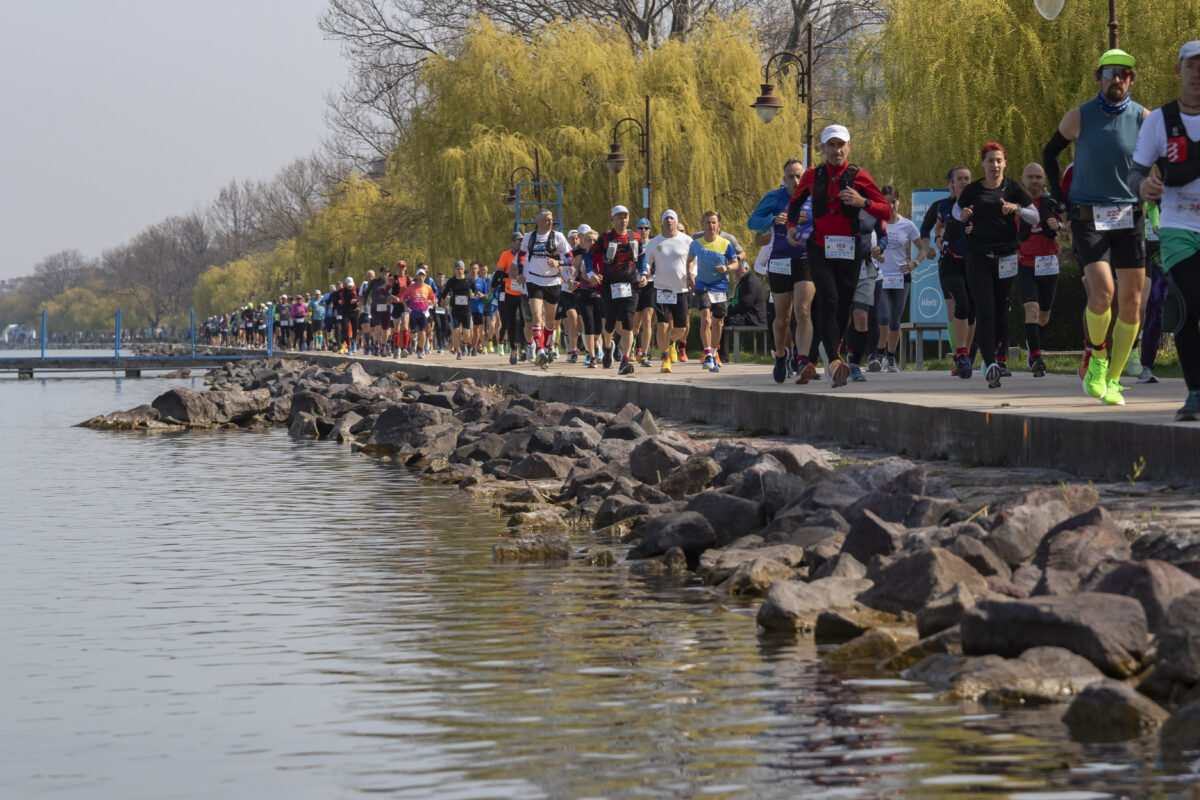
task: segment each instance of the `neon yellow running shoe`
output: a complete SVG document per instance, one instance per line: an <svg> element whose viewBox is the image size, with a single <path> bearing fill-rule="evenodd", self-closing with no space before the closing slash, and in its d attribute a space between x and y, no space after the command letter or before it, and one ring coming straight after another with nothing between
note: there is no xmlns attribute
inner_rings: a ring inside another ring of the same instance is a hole
<svg viewBox="0 0 1200 800"><path fill-rule="evenodd" d="M668 345L668 354L670 363L675 364L678 360L675 343L671 343L673 344Z"/></svg>
<svg viewBox="0 0 1200 800"><path fill-rule="evenodd" d="M1118 378L1108 379L1105 393L1101 399L1104 404L1109 405L1125 405L1125 401L1122 394L1125 388L1119 382Z"/></svg>
<svg viewBox="0 0 1200 800"><path fill-rule="evenodd" d="M1109 360L1100 356L1094 351L1088 365L1087 371L1083 379L1083 386L1086 393L1093 398L1103 399L1106 393L1108 383L1107 376Z"/></svg>

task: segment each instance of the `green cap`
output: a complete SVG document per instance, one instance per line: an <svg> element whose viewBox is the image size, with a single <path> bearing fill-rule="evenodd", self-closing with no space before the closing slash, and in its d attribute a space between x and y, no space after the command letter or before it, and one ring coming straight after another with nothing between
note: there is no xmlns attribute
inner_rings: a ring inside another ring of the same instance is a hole
<svg viewBox="0 0 1200 800"><path fill-rule="evenodd" d="M1122 66L1133 68L1135 67L1135 58L1121 49L1110 49L1101 56L1099 61L1098 68L1111 65Z"/></svg>

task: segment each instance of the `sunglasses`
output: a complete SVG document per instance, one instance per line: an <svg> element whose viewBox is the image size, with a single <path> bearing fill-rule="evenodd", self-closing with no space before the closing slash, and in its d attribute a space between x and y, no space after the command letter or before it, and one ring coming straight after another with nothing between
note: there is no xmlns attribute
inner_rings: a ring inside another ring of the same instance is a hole
<svg viewBox="0 0 1200 800"><path fill-rule="evenodd" d="M1108 80L1124 80L1129 78L1133 75L1133 71L1127 68L1121 67L1105 67L1100 70L1101 77Z"/></svg>
<svg viewBox="0 0 1200 800"><path fill-rule="evenodd" d="M650 227L648 226L640 226L639 225L638 230L650 230Z"/></svg>

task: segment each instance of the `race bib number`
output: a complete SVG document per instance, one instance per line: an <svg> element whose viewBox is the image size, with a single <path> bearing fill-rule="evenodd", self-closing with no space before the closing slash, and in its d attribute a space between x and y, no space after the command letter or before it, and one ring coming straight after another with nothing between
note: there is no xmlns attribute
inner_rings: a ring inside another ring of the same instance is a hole
<svg viewBox="0 0 1200 800"><path fill-rule="evenodd" d="M791 260L786 258L779 259L770 259L768 262L768 272L774 274L791 275Z"/></svg>
<svg viewBox="0 0 1200 800"><path fill-rule="evenodd" d="M848 260L855 258L855 241L853 236L826 236L824 248L825 257L829 259L843 259Z"/></svg>
<svg viewBox="0 0 1200 800"><path fill-rule="evenodd" d="M677 293L671 290L659 289L657 291L657 303L664 305L674 305L677 301Z"/></svg>
<svg viewBox="0 0 1200 800"><path fill-rule="evenodd" d="M630 298L632 295L632 288L631 284L626 282L627 283L617 283L611 284L611 298L618 299Z"/></svg>
<svg viewBox="0 0 1200 800"><path fill-rule="evenodd" d="M1200 216L1200 195L1190 193L1178 192L1176 202L1176 212L1181 215L1195 218Z"/></svg>
<svg viewBox="0 0 1200 800"><path fill-rule="evenodd" d="M375 306L375 310L378 312L382 312L387 311L388 308L386 303L377 303Z"/></svg>
<svg viewBox="0 0 1200 800"><path fill-rule="evenodd" d="M767 303L774 305L774 299L773 294L769 293L767 299Z"/></svg>
<svg viewBox="0 0 1200 800"><path fill-rule="evenodd" d="M336 315L336 320L342 320L343 318L341 314L340 313Z"/></svg>
<svg viewBox="0 0 1200 800"><path fill-rule="evenodd" d="M1156 228L1151 223L1148 217L1147 217L1144 224L1145 232L1145 237L1147 241L1155 242L1159 241L1159 235Z"/></svg>
<svg viewBox="0 0 1200 800"><path fill-rule="evenodd" d="M1094 225L1096 230L1101 231L1133 229L1134 212L1132 204L1123 204L1121 205L1093 206Z"/></svg>
<svg viewBox="0 0 1200 800"><path fill-rule="evenodd" d="M291 325L291 324L290 320L281 320L281 326L286 327Z"/></svg>
<svg viewBox="0 0 1200 800"><path fill-rule="evenodd" d="M1038 256L1035 258L1034 271L1035 276L1050 276L1059 274L1059 263L1056 255L1047 255L1045 256Z"/></svg>
<svg viewBox="0 0 1200 800"><path fill-rule="evenodd" d="M904 276L902 273L888 274L885 273L882 278L882 289L903 289L904 285Z"/></svg>
<svg viewBox="0 0 1200 800"><path fill-rule="evenodd" d="M999 265L999 278L1004 279L1011 278L1017 276L1018 266L1018 254L1011 254L1011 255L999 257L998 261Z"/></svg>
<svg viewBox="0 0 1200 800"><path fill-rule="evenodd" d="M708 291L708 295L711 303L722 303L727 302L727 292Z"/></svg>
<svg viewBox="0 0 1200 800"><path fill-rule="evenodd" d="M455 305L460 306L465 306L469 304L469 297L465 295L454 295L454 301Z"/></svg>
<svg viewBox="0 0 1200 800"><path fill-rule="evenodd" d="M446 309L441 307L437 307L436 309L435 307L434 313L440 315L445 315L446 313Z"/></svg>

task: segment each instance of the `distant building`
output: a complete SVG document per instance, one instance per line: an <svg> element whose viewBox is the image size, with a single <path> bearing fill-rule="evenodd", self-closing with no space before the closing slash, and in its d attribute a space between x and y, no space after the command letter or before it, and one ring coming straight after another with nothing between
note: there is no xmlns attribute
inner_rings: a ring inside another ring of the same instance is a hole
<svg viewBox="0 0 1200 800"><path fill-rule="evenodd" d="M6 279L0 279L0 296L6 295L19 289L24 279L19 277L18 278Z"/></svg>

